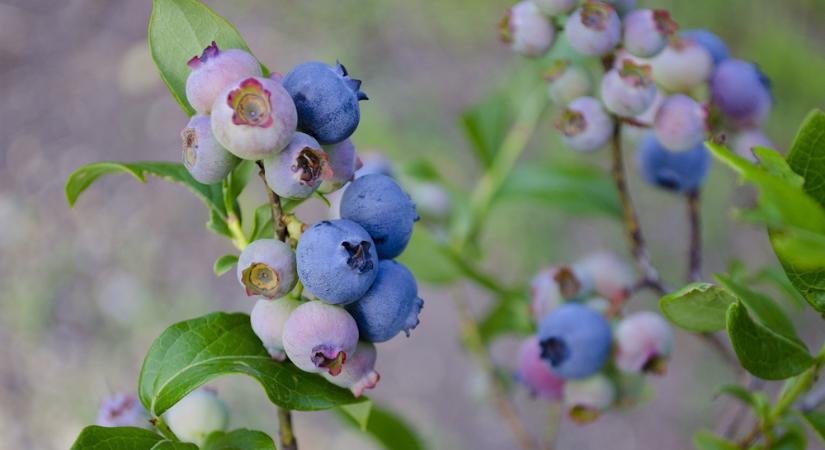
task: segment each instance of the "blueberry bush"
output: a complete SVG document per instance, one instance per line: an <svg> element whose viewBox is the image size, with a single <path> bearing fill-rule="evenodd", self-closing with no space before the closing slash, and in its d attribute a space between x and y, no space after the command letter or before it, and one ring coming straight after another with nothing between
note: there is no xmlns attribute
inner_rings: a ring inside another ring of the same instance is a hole
<svg viewBox="0 0 825 450"><path fill-rule="evenodd" d="M511 7L500 22L500 38L512 51L530 59L522 75L531 80L490 96L461 115L460 124L482 173L468 192L430 162L420 159L399 169L382 157L357 151L350 138L359 126L361 102L369 97L341 62L307 61L282 74L257 61L234 26L197 0L154 0L147 41L159 74L188 120L182 132L182 162L97 162L77 169L64 186L70 206L102 175L126 172L142 182L150 175L185 186L208 208L207 229L227 239L235 250L213 261L216 277L235 271L239 289L255 301L251 314L216 312L170 325L150 346L142 366L136 395L117 393L102 401L96 425L83 429L72 449L297 449L299 441L291 425L291 411L336 410L342 422L368 434L386 449L422 449L425 443L401 416L373 403L364 393L380 387L376 365L379 344L416 329L423 304L416 280L436 285L473 285L495 299L479 318L466 292L453 294L464 347L483 370L491 402L519 449L553 448L558 425L551 423L541 439L529 433L511 395L521 389L583 426L596 426L601 415L641 405L651 394L650 377L665 376L670 358L678 358L672 326L695 335L738 374L738 383L719 386L718 393L730 400L730 414L713 429L696 430L693 445L698 449L805 449L811 431L825 440L825 389L815 385L825 360L825 347L811 351L781 302L805 302L813 314L825 315L825 112L812 111L783 157L762 130L774 103L768 78L755 63L735 58L721 39L706 29L682 30L666 10L637 9L633 0L522 0ZM582 255L568 262L550 261L527 282L513 282L479 264L491 252L482 238L500 203L523 199L567 214L595 216L622 226L631 259L608 252ZM703 271L700 207L702 186L712 162L728 167L748 187L750 205L735 211L738 221L764 229L782 269L751 272L735 260L723 274ZM629 164L635 164L642 181L686 205L685 280L665 280L651 255L628 186ZM255 378L277 411L278 437L248 429L228 430L230 410L208 382L231 373ZM541 166L522 160L533 135L553 126L563 144L579 154L576 163ZM512 357L515 374L494 364L489 348L503 336L517 336L522 342ZM306 224L295 209L308 200L330 208L330 219ZM237 197L258 183L269 200L251 211L242 210ZM635 308L632 301L644 292L659 297L658 311ZM593 160L604 156L607 170Z"/></svg>

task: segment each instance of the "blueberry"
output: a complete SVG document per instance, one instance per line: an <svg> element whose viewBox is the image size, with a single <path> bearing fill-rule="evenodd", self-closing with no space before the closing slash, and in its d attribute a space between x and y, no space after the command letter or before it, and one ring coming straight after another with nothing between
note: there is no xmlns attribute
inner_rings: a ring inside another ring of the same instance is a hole
<svg viewBox="0 0 825 450"><path fill-rule="evenodd" d="M569 17L565 26L565 34L570 44L575 50L584 55L599 56L606 54L613 50L619 42L621 37L621 22L613 6L602 2L588 0Z"/></svg>
<svg viewBox="0 0 825 450"><path fill-rule="evenodd" d="M554 61L552 65L544 74L544 78L548 83L548 96L555 104L563 106L580 97L591 95L593 90L593 84L589 72L582 67L574 64L570 60L563 59Z"/></svg>
<svg viewBox="0 0 825 450"><path fill-rule="evenodd" d="M689 192L698 188L702 184L710 166L710 155L702 143L698 144L689 150L680 152L669 151L659 143L653 134L648 133L639 144L638 157L640 172L643 179L650 184L660 188L677 192Z"/></svg>
<svg viewBox="0 0 825 450"><path fill-rule="evenodd" d="M299 241L296 250L298 275L305 288L320 299L330 304L345 304L356 301L364 295L373 283L378 271L378 258L373 240L361 226L351 220L334 220L316 223L306 230Z"/></svg>
<svg viewBox="0 0 825 450"><path fill-rule="evenodd" d="M703 47L689 39L673 38L663 50L655 57L651 61L653 79L667 90L675 92L688 92L707 81L713 69L713 60L710 53Z"/></svg>
<svg viewBox="0 0 825 450"><path fill-rule="evenodd" d="M303 303L301 301L285 297L275 300L268 300L262 299L257 301L251 312L250 317L252 329L261 341L268 352L275 360L283 361L286 356L284 349L282 337L285 324L288 318L295 309Z"/></svg>
<svg viewBox="0 0 825 450"><path fill-rule="evenodd" d="M583 274L593 281L595 292L612 303L621 303L629 297L637 278L633 269L627 262L614 253L601 252L587 256L574 265L575 270Z"/></svg>
<svg viewBox="0 0 825 450"><path fill-rule="evenodd" d="M656 87L651 78L649 66L638 66L630 61L625 61L622 67L617 69L612 69L603 76L601 87L601 95L606 109L619 116L626 117L632 117L644 113L653 103L656 97Z"/></svg>
<svg viewBox="0 0 825 450"><path fill-rule="evenodd" d="M238 80L226 87L216 99L212 109L212 130L217 140L230 152L243 159L254 160L265 158L284 149L293 137L297 120L296 110L292 100L279 82L268 78L251 77Z"/></svg>
<svg viewBox="0 0 825 450"><path fill-rule="evenodd" d="M109 396L102 401L99 408L96 424L100 426L111 427L132 427L149 428L149 415L141 404L139 400L133 395L118 392Z"/></svg>
<svg viewBox="0 0 825 450"><path fill-rule="evenodd" d="M658 314L648 311L632 313L620 321L615 330L616 349L615 364L620 369L632 373L649 372L647 373L662 374L666 369L666 364L672 350L673 336L669 324Z"/></svg>
<svg viewBox="0 0 825 450"><path fill-rule="evenodd" d="M225 178L237 164L239 160L219 144L212 134L210 116L194 115L181 133L184 165L192 176L198 181L205 184L211 184L219 182Z"/></svg>
<svg viewBox="0 0 825 450"><path fill-rule="evenodd" d="M190 104L198 114L206 115L210 114L215 100L224 88L235 81L244 78L261 76L261 69L257 60L248 52L238 49L219 50L214 40L203 52L201 56L196 56L189 60L187 64L192 70L187 78L185 88L186 96Z"/></svg>
<svg viewBox="0 0 825 450"><path fill-rule="evenodd" d="M415 328L419 322L418 316L423 305L423 301L417 296L417 285L413 274L403 265L392 260L382 260L379 264L379 272L373 285L360 300L346 307L352 315L358 325L361 338L370 342L383 342L389 340L403 330L409 336L410 330Z"/></svg>
<svg viewBox="0 0 825 450"><path fill-rule="evenodd" d="M694 148L704 141L706 133L706 119L707 113L705 108L693 99L685 95L677 94L667 98L658 109L654 121L654 130L656 137L665 148L674 151L684 151Z"/></svg>
<svg viewBox="0 0 825 450"><path fill-rule="evenodd" d="M340 142L349 137L357 128L360 118L359 101L368 99L360 89L361 81L349 78L344 65L338 64L334 67L315 61L301 64L290 71L283 80L284 87L292 98L297 109L299 129L314 137L322 144L331 144Z"/></svg>
<svg viewBox="0 0 825 450"><path fill-rule="evenodd" d="M562 112L555 126L562 132L562 140L567 146L579 151L594 151L606 145L613 135L615 124L598 100L592 97L580 97L569 104Z"/></svg>
<svg viewBox="0 0 825 450"><path fill-rule="evenodd" d="M368 175L357 179L348 186L343 195L340 208L340 214L342 218L351 220L362 226L370 235L375 243L378 257L382 259L389 259L400 255L408 243L412 233L414 224L418 217L416 213L415 206L408 195L403 191L396 181L386 175Z"/></svg>
<svg viewBox="0 0 825 450"><path fill-rule="evenodd" d="M531 336L522 342L518 354L518 370L516 374L516 379L522 383L534 396L548 400L561 400L563 388L565 380L554 374L541 357L541 347L536 336Z"/></svg>
<svg viewBox="0 0 825 450"><path fill-rule="evenodd" d="M279 196L292 199L303 199L308 197L320 187L322 182L332 177L332 170L329 163L327 154L316 140L307 134L296 132L287 146L284 150L263 160L267 184Z"/></svg>
<svg viewBox="0 0 825 450"><path fill-rule="evenodd" d="M719 64L711 80L711 97L713 102L723 114L738 126L743 127L759 126L767 117L772 102L768 80L755 64L737 59L727 59Z"/></svg>
<svg viewBox="0 0 825 450"><path fill-rule="evenodd" d="M728 58L730 53L728 48L724 41L717 35L705 29L693 29L691 30L685 30L679 33L681 37L692 40L707 50L711 55L713 60L716 65Z"/></svg>
<svg viewBox="0 0 825 450"><path fill-rule="evenodd" d="M542 13L534 2L530 0L523 0L510 7L500 23L500 34L502 41L510 45L511 49L517 53L531 57L538 57L544 55L551 47L555 40L555 29L553 23Z"/></svg>
<svg viewBox="0 0 825 450"><path fill-rule="evenodd" d="M331 171L331 176L322 182L318 192L326 193L330 193L338 190L354 178L355 171L358 167L358 157L354 146L350 139L346 139L336 144L324 146L324 150L328 156L329 164Z"/></svg>
<svg viewBox="0 0 825 450"><path fill-rule="evenodd" d="M327 373L333 376L339 375L355 350L359 338L358 329L352 317L343 308L318 301L308 301L299 306L291 313L284 326L282 339L285 351L291 362L301 370L313 373Z"/></svg>
<svg viewBox="0 0 825 450"><path fill-rule="evenodd" d="M581 271L566 265L558 265L542 269L531 279L530 286L531 312L538 323L552 311L568 300L582 297L590 292L590 282Z"/></svg>
<svg viewBox="0 0 825 450"><path fill-rule="evenodd" d="M612 381L606 375L598 374L582 380L572 380L565 383L563 392L564 404L567 408L569 417L576 423L583 424L593 422L614 403L617 395L616 388Z"/></svg>
<svg viewBox="0 0 825 450"><path fill-rule="evenodd" d="M568 14L570 12L577 6L579 0L532 0L542 13L548 16L556 16Z"/></svg>
<svg viewBox="0 0 825 450"><path fill-rule="evenodd" d="M201 388L190 393L164 413L164 418L166 423L172 431L181 441L193 443L199 446L204 444L209 434L218 431L223 431L228 427L229 412L225 403L211 389Z"/></svg>
<svg viewBox="0 0 825 450"><path fill-rule="evenodd" d="M258 295L271 299L279 298L290 292L295 286L297 282L296 273L296 261L294 253L288 244L274 239L259 239L246 246L239 257L236 272L238 281L242 285L249 296Z"/></svg>
<svg viewBox="0 0 825 450"><path fill-rule="evenodd" d="M672 21L668 12L664 10L639 9L630 13L624 18L623 29L623 40L624 48L630 53L636 56L646 58L653 57L666 47L669 36L675 32L677 25Z"/></svg>
<svg viewBox="0 0 825 450"><path fill-rule="evenodd" d="M336 376L332 376L327 373L322 373L323 377L330 382L338 386L350 389L356 398L360 397L365 390L374 388L380 379L380 374L374 370L377 355L375 346L371 343L362 341L358 343L354 353L349 357L340 374Z"/></svg>
<svg viewBox="0 0 825 450"><path fill-rule="evenodd" d="M567 303L554 310L543 319L539 327L538 337L542 350L541 356L556 374L565 379L578 379L585 378L599 371L605 364L610 356L611 346L611 330L609 324L602 315L582 305L574 303Z"/></svg>

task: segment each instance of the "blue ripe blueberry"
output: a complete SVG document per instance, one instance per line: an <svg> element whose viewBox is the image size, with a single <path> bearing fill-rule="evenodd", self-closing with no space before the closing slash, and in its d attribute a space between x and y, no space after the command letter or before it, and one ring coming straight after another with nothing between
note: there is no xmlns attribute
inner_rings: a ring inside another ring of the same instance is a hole
<svg viewBox="0 0 825 450"><path fill-rule="evenodd" d="M738 126L759 126L766 118L771 106L771 96L768 80L755 64L737 59L728 59L721 62L714 73L710 84L712 101L724 115Z"/></svg>
<svg viewBox="0 0 825 450"><path fill-rule="evenodd" d="M103 400L100 405L97 417L96 424L100 426L109 427L130 427L149 428L149 416L147 412L135 396L119 392L111 395Z"/></svg>
<svg viewBox="0 0 825 450"><path fill-rule="evenodd" d="M377 357L376 349L374 344L362 341L357 344L355 352L351 355L343 366L342 371L336 376L332 376L326 372L321 374L326 380L338 386L350 389L354 397L359 398L365 390L374 388L380 380L380 375L375 369L375 364Z"/></svg>
<svg viewBox="0 0 825 450"><path fill-rule="evenodd" d="M411 236L414 224L418 219L414 205L409 196L405 193L394 179L384 175L368 175L356 179L345 190L341 201L340 210L341 217L358 223L368 232L376 246L377 254L380 259L389 259L400 255L408 243Z"/></svg>
<svg viewBox="0 0 825 450"><path fill-rule="evenodd" d="M542 13L534 2L530 0L522 0L509 8L500 23L500 36L502 41L510 45L511 49L520 54L531 57L538 57L543 55L548 51L555 41L555 29L553 23Z"/></svg>
<svg viewBox="0 0 825 450"><path fill-rule="evenodd" d="M263 160L267 183L273 192L282 197L293 199L303 199L309 197L320 186L323 181L332 177L332 172L328 160L328 156L317 141L309 135L297 131L285 149Z"/></svg>
<svg viewBox="0 0 825 450"><path fill-rule="evenodd" d="M200 388L190 393L164 413L165 421L174 434L183 442L193 443L202 447L210 433L218 431L223 431L228 427L229 413L226 403L218 397L215 391L205 388Z"/></svg>
<svg viewBox="0 0 825 450"><path fill-rule="evenodd" d="M346 304L356 301L364 295L373 283L378 271L378 258L373 240L364 228L353 221L340 219L338 220L317 222L304 232L296 247L296 255L299 279L307 290L323 301L332 304Z"/></svg>
<svg viewBox="0 0 825 450"><path fill-rule="evenodd" d="M532 0L542 13L548 16L555 16L564 15L572 11L578 5L578 0Z"/></svg>
<svg viewBox="0 0 825 450"><path fill-rule="evenodd" d="M603 77L601 87L601 96L606 109L619 116L626 117L632 117L644 113L653 103L656 97L656 87L650 75L650 66L639 66L630 61L626 60L621 68L609 70Z"/></svg>
<svg viewBox="0 0 825 450"><path fill-rule="evenodd" d="M291 362L301 370L313 373L327 373L333 376L338 376L348 362L348 358L355 352L359 336L357 327L352 317L343 308L318 301L310 301L302 304L291 313L285 324L282 337L284 349Z"/></svg>
<svg viewBox="0 0 825 450"><path fill-rule="evenodd" d="M274 239L259 239L246 246L241 253L238 260L236 273L238 281L242 285L249 296L259 295L270 299L274 299L282 297L291 291L297 283L296 270L296 259L294 253L288 244Z"/></svg>
<svg viewBox="0 0 825 450"><path fill-rule="evenodd" d="M709 153L702 143L698 144L691 149L686 151L676 152L670 151L660 144L651 132L644 137L640 143L637 157L642 178L651 185L664 189L679 192L689 192L698 188L702 184L710 166L710 157Z"/></svg>
<svg viewBox="0 0 825 450"><path fill-rule="evenodd" d="M543 319L539 327L538 336L542 351L541 355L544 360L558 376L567 379L579 379L588 377L599 371L608 360L611 350L611 329L606 319L600 314L583 305L575 303L567 303L555 309Z"/></svg>
<svg viewBox="0 0 825 450"><path fill-rule="evenodd" d="M320 62L310 61L302 64L292 69L283 79L283 85L293 100L298 113L298 125L299 129L314 137L322 144L330 144L340 142L349 137L357 128L360 118L359 100L367 100L367 95L360 91L361 81L350 78L344 66L339 63L334 67Z"/></svg>
<svg viewBox="0 0 825 450"><path fill-rule="evenodd" d="M753 152L754 147L774 148L774 144L765 134L761 129L755 128L753 129L745 129L736 134L733 140L732 148L738 155L751 161L756 163L757 159Z"/></svg>
<svg viewBox="0 0 825 450"><path fill-rule="evenodd" d="M383 342L390 339L403 330L408 337L411 331L420 323L418 317L424 301L417 296L417 285L413 274L403 265L392 260L382 260L379 264L379 272L373 285L360 300L347 306L348 310L357 323L361 339L371 342Z"/></svg>
<svg viewBox="0 0 825 450"><path fill-rule="evenodd" d="M717 35L705 29L693 29L681 31L679 34L684 39L692 40L699 45L705 48L710 54L715 65L717 65L724 60L728 58L730 53L728 48L724 41Z"/></svg>
<svg viewBox="0 0 825 450"><path fill-rule="evenodd" d="M568 146L575 150L587 152L596 150L604 146L610 139L614 131L615 124L598 100L592 97L580 97L569 104L562 113L556 124L556 128L561 132L562 141Z"/></svg>
<svg viewBox="0 0 825 450"><path fill-rule="evenodd" d="M586 424L595 421L601 414L612 406L616 398L616 387L608 377L602 374L598 374L582 380L572 380L565 383L563 393L563 402L567 410L568 416L575 422L579 424Z"/></svg>
<svg viewBox="0 0 825 450"><path fill-rule="evenodd" d="M298 300L285 297L275 300L271 300L261 299L257 301L250 314L250 319L252 328L255 333L262 342L267 351L275 360L282 361L286 358L283 342L283 331L287 320L291 314L302 302Z"/></svg>
<svg viewBox="0 0 825 450"><path fill-rule="evenodd" d="M565 24L565 34L571 46L581 54L592 56L601 56L613 50L620 41L621 29L621 22L615 10L611 5L601 2L588 0L571 15Z"/></svg>
<svg viewBox="0 0 825 450"><path fill-rule="evenodd" d="M252 55L245 51L238 49L220 50L214 41L206 48L201 55L193 57L187 63L191 70L185 85L186 96L189 103L198 114L205 115L210 114L215 100L225 87L242 78L258 77L262 75L259 63Z"/></svg>
<svg viewBox="0 0 825 450"><path fill-rule="evenodd" d="M269 78L251 77L238 80L226 87L216 99L212 109L211 122L214 137L229 151L242 159L255 160L265 158L282 150L291 140L296 128L297 118L295 106L288 94L278 82Z"/></svg>
<svg viewBox="0 0 825 450"><path fill-rule="evenodd" d="M639 9L629 13L623 20L623 44L625 49L635 56L646 58L652 57L659 53L667 44L668 39L675 31L677 27L676 23L672 21L668 12L664 10Z"/></svg>
<svg viewBox="0 0 825 450"><path fill-rule="evenodd" d="M536 336L531 336L522 342L518 354L518 370L515 378L529 390L531 394L539 398L554 401L561 400L565 380L555 375L541 357L541 347Z"/></svg>
<svg viewBox="0 0 825 450"><path fill-rule="evenodd" d="M562 59L554 61L552 65L544 74L544 78L548 83L548 97L557 105L565 105L580 97L592 95L593 85L590 73L580 66L573 64L570 60Z"/></svg>
<svg viewBox="0 0 825 450"><path fill-rule="evenodd" d="M212 134L210 116L194 115L181 133L184 165L192 176L198 181L205 184L217 183L225 178L237 164L239 160L219 144Z"/></svg>
<svg viewBox="0 0 825 450"><path fill-rule="evenodd" d="M621 320L617 326L615 332L616 349L615 364L621 370L632 373L650 373L661 375L666 371L667 361L672 351L673 337L670 325L658 314L648 311L641 311L629 315Z"/></svg>
<svg viewBox="0 0 825 450"><path fill-rule="evenodd" d="M676 92L688 92L707 81L713 69L713 60L709 51L692 40L676 37L669 40L668 45L651 60L653 80L669 91Z"/></svg>
<svg viewBox="0 0 825 450"><path fill-rule="evenodd" d="M322 182L318 190L323 193L330 193L336 191L352 180L359 163L355 148L350 139L346 139L336 144L324 146L324 150L328 156L329 165L331 170L331 176Z"/></svg>
<svg viewBox="0 0 825 450"><path fill-rule="evenodd" d="M706 133L706 109L692 98L685 95L677 94L667 98L658 109L654 121L654 130L657 140L666 148L673 151L685 151L694 148L704 141Z"/></svg>

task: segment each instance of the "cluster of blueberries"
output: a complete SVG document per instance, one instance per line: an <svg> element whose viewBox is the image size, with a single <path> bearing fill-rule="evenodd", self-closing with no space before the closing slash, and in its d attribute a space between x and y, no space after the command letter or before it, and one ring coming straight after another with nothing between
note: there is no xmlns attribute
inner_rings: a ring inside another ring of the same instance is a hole
<svg viewBox="0 0 825 450"><path fill-rule="evenodd" d="M602 412L614 405L632 403L633 398L621 398L623 394L619 387L627 383L627 377L638 377L644 374L663 374L671 352L673 337L669 325L659 314L645 311L637 312L621 317L622 306L631 294L635 276L630 267L616 255L608 253L596 253L572 265L551 266L539 272L531 281L531 312L538 327L538 333L524 340L520 347L516 377L534 396L551 401L561 401L574 421L585 423L595 420Z"/></svg>
<svg viewBox="0 0 825 450"><path fill-rule="evenodd" d="M605 146L614 136L619 121L650 130L640 138L637 157L642 178L654 186L682 193L699 189L709 168L710 156L703 143L708 136L727 131L734 133L733 147L742 156L753 159L752 147L773 147L761 129L771 110L773 101L768 80L755 64L730 57L727 46L718 36L706 30L700 29L677 32L677 27L666 10L635 9L635 0L580 1L576 0L524 0L511 7L501 23L502 38L515 52L531 57L543 57L553 46L561 30L574 52L585 57L600 57L605 68L599 87L599 97L595 96L593 78L584 67L566 59L555 60L546 73L549 98L563 109L556 124L566 145L578 151L593 151Z"/></svg>

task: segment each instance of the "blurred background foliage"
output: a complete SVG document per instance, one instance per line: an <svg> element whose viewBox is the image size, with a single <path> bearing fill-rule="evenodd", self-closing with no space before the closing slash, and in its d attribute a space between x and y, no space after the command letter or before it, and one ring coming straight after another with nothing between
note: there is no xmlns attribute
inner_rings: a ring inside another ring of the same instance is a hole
<svg viewBox="0 0 825 450"><path fill-rule="evenodd" d="M144 187L125 177L112 177L93 187L70 211L61 190L67 175L80 165L99 160L179 160L179 132L186 119L160 81L147 52L145 35L151 2L101 0L1 0L0 9L0 237L0 448L66 449L83 425L93 421L99 400L111 391L133 391L145 349L168 324L218 309L248 311L254 303L240 295L232 275L214 278L211 261L230 250L228 243L204 229L205 211L184 189L152 180ZM273 70L284 71L304 60L342 61L369 95L355 142L360 150L380 150L402 165L427 159L454 188L468 188L481 174L457 118L491 92L503 92L517 103L539 83L540 65L512 55L497 40L497 22L510 1L422 0L414 2L367 0L228 0L206 2L238 27L255 54ZM488 405L482 378L461 348L450 295L469 295L477 313L491 300L474 287L423 285L427 307L413 338L383 344L378 366L383 380L371 397L408 417L433 448L502 449L512 444ZM736 56L757 61L772 80L776 105L766 130L779 149L786 150L799 123L812 107L825 107L825 0L669 0L647 0L640 5L668 9L683 28L706 27L726 39ZM660 448L683 448L694 428L711 426L720 406L713 399L713 387L733 376L692 337L679 333L675 358L668 376L656 382L657 396L646 405L623 413L611 413L590 428L562 423L560 448L646 448L652 441ZM497 204L482 233L483 267L503 280L525 282L541 265L570 260L599 249L625 250L619 223L597 216L573 217L539 203L518 199ZM747 205L752 196L738 189L728 170L715 166L702 195L707 274L724 269L734 257L752 270L776 264L764 232L734 223L729 205ZM655 261L668 280L683 279L686 227L683 204L640 183L630 163L630 182ZM275 411L252 381L233 376L216 384L233 409L232 426L275 431ZM325 413L297 413L297 432L303 448L370 448L372 444ZM550 164L576 160L607 167L607 154L578 155L560 145L552 127L555 111L550 110L522 160ZM545 427L548 406L519 393L516 398L530 429ZM497 340L492 357L502 367L511 367L516 338ZM795 312L804 336L817 343L825 336L818 319ZM320 203L303 212L310 220L325 217ZM242 199L248 207L261 201L264 192L251 192ZM654 298L640 295L635 307L652 307Z"/></svg>

